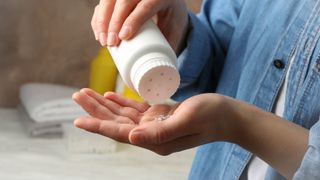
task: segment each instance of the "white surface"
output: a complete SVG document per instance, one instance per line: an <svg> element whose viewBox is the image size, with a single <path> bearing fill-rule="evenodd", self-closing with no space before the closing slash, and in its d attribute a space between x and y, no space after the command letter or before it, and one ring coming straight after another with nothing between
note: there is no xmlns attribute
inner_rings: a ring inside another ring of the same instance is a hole
<svg viewBox="0 0 320 180"><path fill-rule="evenodd" d="M87 180L120 180L124 179L137 180L181 180L186 179L189 171L194 154L194 149L178 153L165 157L157 155L149 151L126 145L121 145L116 153L112 153L99 155L95 154L73 154L67 151L64 139L54 139L50 140L40 139L31 139L27 137L20 124L18 115L16 110L12 109L0 109L0 179L3 180Z"/></svg>
<svg viewBox="0 0 320 180"><path fill-rule="evenodd" d="M67 151L71 153L96 153L101 154L112 153L116 152L117 148L120 143L119 143L114 140L97 134L91 133L75 127L72 123L65 123L64 125L63 123L64 137L67 147Z"/></svg>

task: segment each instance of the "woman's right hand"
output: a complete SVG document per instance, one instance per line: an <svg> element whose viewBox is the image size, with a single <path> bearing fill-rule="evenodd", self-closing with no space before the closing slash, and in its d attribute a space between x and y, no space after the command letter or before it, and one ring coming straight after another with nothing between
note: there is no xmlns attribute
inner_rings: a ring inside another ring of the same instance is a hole
<svg viewBox="0 0 320 180"><path fill-rule="evenodd" d="M95 8L91 24L96 39L100 42L102 46L115 46L119 44L121 40L127 40L133 37L144 23L151 18L155 18L160 29L174 50L177 50L182 42L187 30L188 20L187 9L183 0L100 0L100 3Z"/></svg>

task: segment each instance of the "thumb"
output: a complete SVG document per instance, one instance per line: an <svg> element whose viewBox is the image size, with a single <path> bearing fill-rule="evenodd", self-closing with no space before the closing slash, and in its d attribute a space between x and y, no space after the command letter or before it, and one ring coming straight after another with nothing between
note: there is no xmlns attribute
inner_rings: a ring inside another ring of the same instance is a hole
<svg viewBox="0 0 320 180"><path fill-rule="evenodd" d="M169 118L163 121L155 121L147 122L131 130L129 134L129 139L130 143L137 145L142 144L153 144L151 145L161 144L172 140L185 135L186 131L181 127L183 127L181 121L172 117Z"/></svg>

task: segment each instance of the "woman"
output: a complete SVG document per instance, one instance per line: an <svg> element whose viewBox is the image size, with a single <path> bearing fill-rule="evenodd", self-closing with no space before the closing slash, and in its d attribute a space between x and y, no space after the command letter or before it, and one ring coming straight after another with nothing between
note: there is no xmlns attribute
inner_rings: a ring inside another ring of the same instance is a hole
<svg viewBox="0 0 320 180"><path fill-rule="evenodd" d="M295 179L320 179L320 58L320 1L314 0L301 1L297 0L290 1L282 0L275 1L261 0L205 0L201 12L197 17L188 11L182 0L101 0L95 11L92 21L93 32L102 45L116 46L122 40L131 39L139 28L147 19L156 16L158 25L179 56L178 65L181 77L181 85L173 98L181 103L170 105L150 105L129 100L109 92L103 97L86 88L73 95L74 99L93 117L80 117L75 122L76 126L123 142L149 149L161 155L165 155L200 145L189 176L190 179L280 179L284 178ZM161 115L171 116L163 122L153 120Z"/></svg>

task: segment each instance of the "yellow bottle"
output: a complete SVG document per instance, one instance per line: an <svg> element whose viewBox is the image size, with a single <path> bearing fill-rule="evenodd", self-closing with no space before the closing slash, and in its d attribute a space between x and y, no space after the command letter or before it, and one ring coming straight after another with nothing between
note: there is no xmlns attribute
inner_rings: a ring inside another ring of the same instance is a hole
<svg viewBox="0 0 320 180"><path fill-rule="evenodd" d="M143 102L144 100L140 97L138 93L133 90L126 85L124 85L122 93L123 96L133 100L135 100L139 102Z"/></svg>
<svg viewBox="0 0 320 180"><path fill-rule="evenodd" d="M101 48L98 54L93 60L91 64L90 80L89 84L89 88L90 88L102 95L103 94L108 91L115 91L116 82L117 78L117 69L107 48Z"/></svg>
<svg viewBox="0 0 320 180"><path fill-rule="evenodd" d="M135 90L131 89L130 87L125 84L121 77L122 76L118 76L116 84L116 92L122 96L127 98L130 99L140 102L143 102L144 101Z"/></svg>

